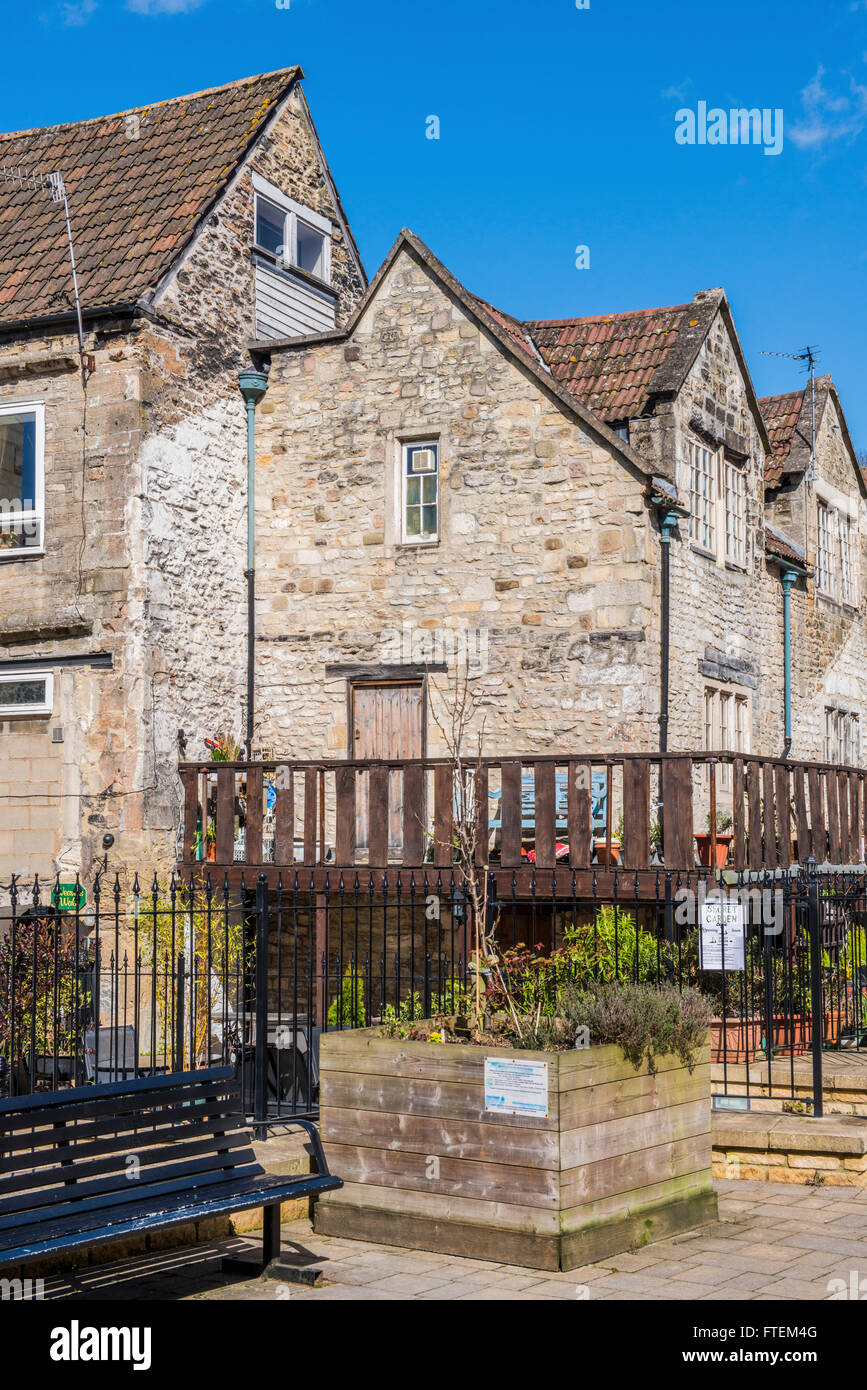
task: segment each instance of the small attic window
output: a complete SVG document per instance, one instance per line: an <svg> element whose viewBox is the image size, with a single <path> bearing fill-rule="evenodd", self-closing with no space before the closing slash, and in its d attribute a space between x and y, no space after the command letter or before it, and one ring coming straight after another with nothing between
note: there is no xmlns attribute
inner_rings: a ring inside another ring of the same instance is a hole
<svg viewBox="0 0 867 1390"><path fill-rule="evenodd" d="M284 268L297 269L326 284L330 283L331 222L313 210L295 202L259 176L254 174L253 179L255 194L255 247Z"/></svg>
<svg viewBox="0 0 867 1390"><path fill-rule="evenodd" d="M614 433L618 435L624 442L629 443L629 420L614 423L611 427Z"/></svg>

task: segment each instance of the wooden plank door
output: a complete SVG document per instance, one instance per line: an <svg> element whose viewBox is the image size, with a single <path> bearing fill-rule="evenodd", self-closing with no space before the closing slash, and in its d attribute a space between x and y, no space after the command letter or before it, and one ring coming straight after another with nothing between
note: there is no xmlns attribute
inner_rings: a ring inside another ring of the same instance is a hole
<svg viewBox="0 0 867 1390"><path fill-rule="evenodd" d="M352 716L350 730L351 748L350 757L359 760L376 759L399 760L423 757L423 686L421 681L381 683L354 683L351 690ZM404 773L399 769L391 769L386 779L372 778L370 772L360 772L357 780L356 845L381 858L379 827L384 816L387 821L387 840L388 858L402 858L403 845L404 791ZM382 798L386 801L385 807L378 804Z"/></svg>

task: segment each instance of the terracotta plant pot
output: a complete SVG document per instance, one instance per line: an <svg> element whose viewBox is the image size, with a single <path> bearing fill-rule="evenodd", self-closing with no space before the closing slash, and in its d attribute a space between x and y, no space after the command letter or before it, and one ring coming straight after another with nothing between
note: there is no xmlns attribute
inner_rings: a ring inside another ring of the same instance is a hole
<svg viewBox="0 0 867 1390"><path fill-rule="evenodd" d="M696 833L694 837L696 842L700 864L705 867L711 867L711 859L712 839L710 833L704 834ZM725 867L733 835L728 833L718 833L716 837L716 861L714 867L720 869Z"/></svg>
<svg viewBox="0 0 867 1390"><path fill-rule="evenodd" d="M621 844L620 840L612 836L610 844L610 854L605 838L594 839L594 844L597 862L601 867L613 867L619 863Z"/></svg>
<svg viewBox="0 0 867 1390"><path fill-rule="evenodd" d="M743 1018L731 1017L724 1019L717 1017L711 1019L711 1059L713 1063L720 1063L724 1061L728 1064L741 1063L754 1060L757 1054L761 1052L764 1025L760 1018L752 1017Z"/></svg>

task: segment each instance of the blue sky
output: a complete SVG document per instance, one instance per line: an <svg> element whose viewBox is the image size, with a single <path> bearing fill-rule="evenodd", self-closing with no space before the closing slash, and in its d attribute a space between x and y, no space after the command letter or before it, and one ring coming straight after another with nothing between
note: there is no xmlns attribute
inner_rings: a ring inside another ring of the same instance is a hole
<svg viewBox="0 0 867 1390"><path fill-rule="evenodd" d="M839 386L857 448L867 445L867 1L737 0L714 6L630 0L592 0L581 10L573 0L415 0L97 0L35 0L28 6L3 6L7 64L0 92L0 128L13 130L106 113L299 62L305 70L307 95L370 275L403 225L411 226L473 291L521 317L558 317L681 302L703 287L725 285L759 395L793 388L801 381L798 364L760 355L763 350L794 352L808 342L821 345L820 370L831 372ZM776 157L753 145L680 145L675 140L675 111L707 106L782 109L784 146ZM589 247L589 269L575 268L578 245ZM431 115L439 117L439 140L425 137Z"/></svg>

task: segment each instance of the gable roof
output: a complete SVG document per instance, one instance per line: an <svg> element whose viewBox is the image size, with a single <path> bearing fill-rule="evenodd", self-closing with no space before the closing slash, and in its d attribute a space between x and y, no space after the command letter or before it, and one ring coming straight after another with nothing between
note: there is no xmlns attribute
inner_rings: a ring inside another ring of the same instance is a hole
<svg viewBox="0 0 867 1390"><path fill-rule="evenodd" d="M273 340L258 340L250 345L250 351L259 357L285 349L297 350L320 344L345 341L351 337L401 252L406 252L426 268L440 285L459 302L466 313L490 334L513 360L532 374L541 388L556 398L567 411L606 443L614 453L652 482L654 470L649 462L570 392L558 382L535 349L531 336L520 322L479 299L466 289L416 234L404 227L390 249L363 297L345 326L325 333Z"/></svg>
<svg viewBox="0 0 867 1390"><path fill-rule="evenodd" d="M535 344L557 379L602 418L610 422L621 421L644 414L678 342L682 351L684 335L702 338L709 327L708 306L702 305L699 313L695 303L571 319L527 322Z"/></svg>
<svg viewBox="0 0 867 1390"><path fill-rule="evenodd" d="M840 399L831 377L827 374L814 379L814 407L808 388L759 399L759 404L768 429L773 453L766 463L765 482L767 486L778 487L784 476L802 473L809 467L811 456L812 412L815 406L815 433L817 440L829 401L834 403L840 422L842 435L863 495L867 495L867 484L853 445Z"/></svg>
<svg viewBox="0 0 867 1390"><path fill-rule="evenodd" d="M113 115L29 131L0 134L0 166L25 168L39 176L60 170L68 193L81 300L87 311L132 304L163 277L295 81L304 75L297 66ZM30 192L0 178L0 326L68 313L74 303L63 209L44 191Z"/></svg>
<svg viewBox="0 0 867 1390"><path fill-rule="evenodd" d="M527 321L526 325L538 350L557 378L588 407L611 424L651 413L656 401L676 397L692 367L717 313L723 317L744 382L748 401L764 448L770 449L765 426L725 292L720 287L699 291L688 304L571 319Z"/></svg>
<svg viewBox="0 0 867 1390"><path fill-rule="evenodd" d="M766 423L771 444L772 452L766 463L765 482L771 485L778 483L786 469L786 462L791 451L794 435L799 423L804 403L805 391L801 390L770 397L760 398L759 405ZM809 425L808 421L807 445L809 450Z"/></svg>

